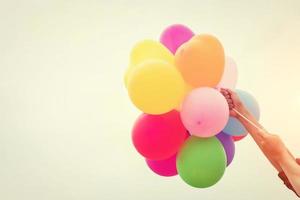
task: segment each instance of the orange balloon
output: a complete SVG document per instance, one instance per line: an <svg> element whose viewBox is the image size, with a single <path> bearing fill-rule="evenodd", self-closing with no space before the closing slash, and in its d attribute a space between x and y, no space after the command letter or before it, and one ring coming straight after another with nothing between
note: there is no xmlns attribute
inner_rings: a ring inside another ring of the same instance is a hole
<svg viewBox="0 0 300 200"><path fill-rule="evenodd" d="M202 86L215 87L219 83L223 75L225 59L224 52L222 45L216 37L209 35L196 35L189 41L181 46L177 51L175 55L175 60L176 66L181 73L185 81L189 84L194 87L204 87Z"/></svg>

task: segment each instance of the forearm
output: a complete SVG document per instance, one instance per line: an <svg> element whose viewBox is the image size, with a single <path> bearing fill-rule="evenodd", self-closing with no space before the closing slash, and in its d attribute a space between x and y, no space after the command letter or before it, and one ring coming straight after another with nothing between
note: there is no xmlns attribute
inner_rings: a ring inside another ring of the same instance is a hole
<svg viewBox="0 0 300 200"><path fill-rule="evenodd" d="M263 141L264 137L267 133L265 132L263 127L256 119L246 108L243 107L237 110L239 113L236 118L245 128L247 131L253 138L257 143L261 143ZM251 123L249 122L250 120L251 122Z"/></svg>
<svg viewBox="0 0 300 200"><path fill-rule="evenodd" d="M250 120L256 126L254 126L247 120L242 117L238 120L242 123L253 138L261 150L271 163L277 170L279 172L283 171L287 177L294 190L300 198L300 167L296 161L294 157L286 147L282 141L278 136L270 134L266 131L265 132L263 128L255 118L248 112L244 112L245 117Z"/></svg>
<svg viewBox="0 0 300 200"><path fill-rule="evenodd" d="M264 151L263 146L265 136L268 134L267 132L263 131L263 128L256 119L248 110L244 108L240 108L239 111L244 117L238 115L237 118L240 121L251 136L259 147L266 157L278 172L282 171L282 170L279 164L273 159L271 155L268 154L268 152ZM252 125L248 120L250 120L255 126ZM249 119L247 120L245 118Z"/></svg>
<svg viewBox="0 0 300 200"><path fill-rule="evenodd" d="M243 110L241 114L243 114L248 120L245 119L242 117L238 117L238 119L243 125L255 141L256 143L267 158L271 163L277 170L279 172L283 171L286 176L293 187L298 196L300 197L300 167L296 161L294 157L285 146L283 142L279 139L280 142L274 144L274 143L270 144L270 138L274 137L278 137L278 136L270 134L266 132L256 119L247 110ZM280 149L276 151L278 152L269 149L273 149L275 148ZM248 121L249 119L255 126L254 126Z"/></svg>

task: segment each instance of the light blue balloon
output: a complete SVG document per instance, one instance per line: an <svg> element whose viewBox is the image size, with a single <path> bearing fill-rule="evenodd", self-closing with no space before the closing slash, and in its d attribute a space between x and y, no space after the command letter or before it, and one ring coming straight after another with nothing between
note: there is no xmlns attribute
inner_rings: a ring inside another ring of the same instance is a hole
<svg viewBox="0 0 300 200"><path fill-rule="evenodd" d="M235 91L245 106L256 119L259 120L260 116L260 111L259 106L257 102L253 96L247 92L240 90L235 90ZM235 136L244 135L247 131L244 127L236 118L230 117L227 124L224 129L223 132L230 135Z"/></svg>

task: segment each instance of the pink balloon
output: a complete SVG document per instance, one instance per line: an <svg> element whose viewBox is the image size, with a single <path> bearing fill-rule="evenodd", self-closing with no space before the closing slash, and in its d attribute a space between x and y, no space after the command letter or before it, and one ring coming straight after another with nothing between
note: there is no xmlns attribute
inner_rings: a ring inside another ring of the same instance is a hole
<svg viewBox="0 0 300 200"><path fill-rule="evenodd" d="M230 57L226 56L225 59L225 63L224 72L220 82L218 85L218 87L225 88L234 89L236 85L238 76L238 73L237 66L234 60Z"/></svg>
<svg viewBox="0 0 300 200"><path fill-rule="evenodd" d="M175 54L177 49L184 43L186 42L194 36L194 33L187 27L183 25L177 24L167 27L164 31L163 31L160 37L160 42L166 47L174 54Z"/></svg>
<svg viewBox="0 0 300 200"><path fill-rule="evenodd" d="M171 157L167 159L163 160L152 160L146 159L146 162L150 169L155 173L161 176L165 176L169 177L170 176L174 176L178 174L176 166L176 154Z"/></svg>
<svg viewBox="0 0 300 200"><path fill-rule="evenodd" d="M193 135L201 137L210 137L215 135L223 130L226 125L229 118L229 109L228 104L226 100L222 94L218 91L212 88L204 87L192 90L187 96L184 101L182 106L181 117L183 123L190 133Z"/></svg>
<svg viewBox="0 0 300 200"><path fill-rule="evenodd" d="M181 121L179 111L174 110L167 113L160 115L156 115L142 114L137 120L133 128L132 135L132 140L135 147L140 154L146 158L152 160L161 160L166 159L177 153L180 147L185 140L187 136L187 132Z"/></svg>

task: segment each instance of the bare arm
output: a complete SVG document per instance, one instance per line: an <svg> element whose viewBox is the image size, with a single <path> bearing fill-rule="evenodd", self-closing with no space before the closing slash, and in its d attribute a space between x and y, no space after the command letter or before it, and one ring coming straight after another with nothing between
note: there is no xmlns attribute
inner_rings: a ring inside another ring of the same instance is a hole
<svg viewBox="0 0 300 200"><path fill-rule="evenodd" d="M230 111L231 116L237 118L243 125L255 141L256 143L267 158L276 169L279 173L279 177L283 180L287 178L285 182L288 188L292 190L296 193L299 198L300 194L300 161L295 159L286 147L280 138L276 135L271 134L264 130L264 129L255 118L244 106L237 95L233 92L229 90L222 89L221 91L227 100L229 105Z"/></svg>
<svg viewBox="0 0 300 200"><path fill-rule="evenodd" d="M285 173L288 178L289 181L293 187L299 198L300 196L300 166L296 163L294 158L290 156L290 154L286 152L285 154L279 162L281 167Z"/></svg>
<svg viewBox="0 0 300 200"><path fill-rule="evenodd" d="M267 135L268 133L263 130L264 129L255 118L253 115L246 110L240 113L252 122L258 127L261 129L259 130L252 125L246 120L243 117L239 116L237 118L243 125L254 140L264 154L265 156L273 166L278 172L282 171L282 169L279 163L275 160L272 157L263 147L264 139Z"/></svg>
<svg viewBox="0 0 300 200"><path fill-rule="evenodd" d="M280 166L281 167L289 182L287 185L288 188L293 190L299 197L300 195L300 167L298 163L300 161L295 159L288 150L280 138L276 135L269 134L265 139L263 143L263 147L268 154L272 156ZM293 187L289 187L289 183L290 185Z"/></svg>
<svg viewBox="0 0 300 200"><path fill-rule="evenodd" d="M228 102L229 103L230 111L231 116L234 117L240 121L254 140L266 157L278 172L282 171L282 170L279 164L266 152L264 150L262 147L262 144L264 140L264 138L268 133L264 132L263 129L264 129L250 112L248 111L235 93L229 90L221 89L221 93L224 95ZM251 121L255 126L248 122ZM244 119L247 118L248 120ZM258 128L254 127L257 126Z"/></svg>

